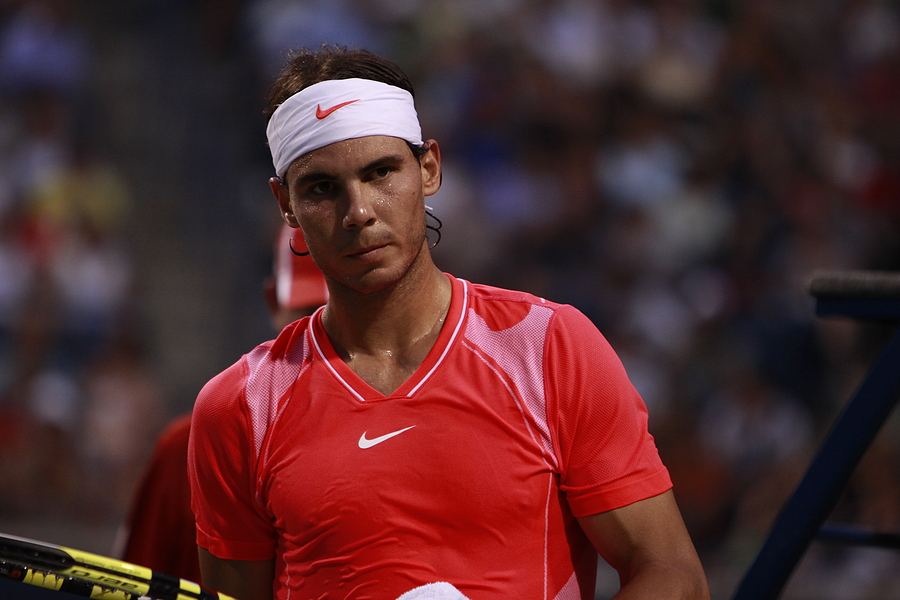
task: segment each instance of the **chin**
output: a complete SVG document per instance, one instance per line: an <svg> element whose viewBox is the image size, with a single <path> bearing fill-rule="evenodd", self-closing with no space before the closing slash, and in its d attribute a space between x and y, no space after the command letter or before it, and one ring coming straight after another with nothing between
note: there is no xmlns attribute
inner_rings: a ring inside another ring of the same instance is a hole
<svg viewBox="0 0 900 600"><path fill-rule="evenodd" d="M407 261L396 259L391 260L349 276L342 279L345 285L356 292L366 294L378 293L401 284L405 281L415 279L420 269L420 256L418 254Z"/></svg>
<svg viewBox="0 0 900 600"><path fill-rule="evenodd" d="M356 292L364 294L371 294L381 292L394 286L402 280L402 276L386 272L386 269L376 269L358 277L351 277L344 280L346 286Z"/></svg>

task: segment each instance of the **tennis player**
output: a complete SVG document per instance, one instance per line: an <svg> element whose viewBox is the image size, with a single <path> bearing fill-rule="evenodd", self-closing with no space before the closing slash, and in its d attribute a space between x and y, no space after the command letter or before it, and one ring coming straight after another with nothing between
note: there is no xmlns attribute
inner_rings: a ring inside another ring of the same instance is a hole
<svg viewBox="0 0 900 600"><path fill-rule="evenodd" d="M647 411L613 350L595 326L577 309L523 293L468 282L440 271L433 263L426 234L425 198L439 190L442 160L437 142L422 139L410 82L395 64L367 52L326 47L297 53L274 85L267 132L276 175L269 182L287 225L302 229L311 255L326 277L330 295L325 307L287 327L275 340L257 347L203 387L194 409L189 466L204 584L242 599L393 599L427 583L446 582L472 600L593 599L597 552L621 574L620 598L709 598L704 573L673 498L670 479L647 428Z"/></svg>

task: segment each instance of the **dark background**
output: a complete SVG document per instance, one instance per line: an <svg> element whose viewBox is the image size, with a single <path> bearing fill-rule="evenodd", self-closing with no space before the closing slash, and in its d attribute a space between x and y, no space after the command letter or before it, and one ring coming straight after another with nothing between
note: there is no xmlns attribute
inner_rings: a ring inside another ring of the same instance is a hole
<svg viewBox="0 0 900 600"><path fill-rule="evenodd" d="M816 318L805 285L816 268L897 270L900 254L900 9L896 1L868 0L354 0L101 0L8 0L0 5L0 502L0 530L107 554L153 440L168 418L189 410L202 384L272 334L260 288L269 274L278 214L266 181L271 172L262 113L266 90L290 48L334 42L373 49L397 61L414 80L424 134L441 142L445 186L429 203L446 226L435 256L441 268L470 280L526 290L582 309L610 339L651 410L651 429L676 483L676 494L719 599L730 595L820 438L879 350L883 328ZM897 557L890 552L813 547L788 592L789 598L887 598L899 588ZM900 514L896 425L892 420L860 468L833 518L880 529L895 530ZM601 595L615 583L601 574Z"/></svg>

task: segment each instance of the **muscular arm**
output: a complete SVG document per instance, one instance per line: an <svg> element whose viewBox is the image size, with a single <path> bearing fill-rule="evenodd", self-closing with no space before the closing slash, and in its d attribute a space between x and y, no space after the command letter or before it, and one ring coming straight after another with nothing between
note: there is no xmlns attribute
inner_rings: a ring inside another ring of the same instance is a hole
<svg viewBox="0 0 900 600"><path fill-rule="evenodd" d="M709 592L703 569L675 502L672 491L611 511L579 518L579 522L596 549L607 562L619 572L621 591L615 596L616 600L636 599L709 600Z"/></svg>
<svg viewBox="0 0 900 600"><path fill-rule="evenodd" d="M258 561L248 561L221 559L216 557L203 548L199 548L200 565L204 587L230 595L239 600L272 600L272 594L274 574L274 559Z"/></svg>

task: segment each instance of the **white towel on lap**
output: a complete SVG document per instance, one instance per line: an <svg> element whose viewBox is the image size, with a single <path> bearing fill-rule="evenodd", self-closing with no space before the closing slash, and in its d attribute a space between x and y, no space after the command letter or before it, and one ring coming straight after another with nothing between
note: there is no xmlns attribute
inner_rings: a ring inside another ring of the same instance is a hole
<svg viewBox="0 0 900 600"><path fill-rule="evenodd" d="M449 583L445 582L432 583L415 588L401 595L397 600L469 600L459 590Z"/></svg>

